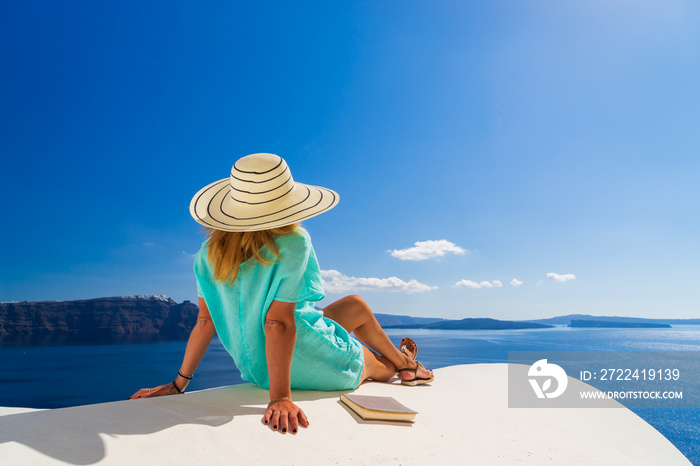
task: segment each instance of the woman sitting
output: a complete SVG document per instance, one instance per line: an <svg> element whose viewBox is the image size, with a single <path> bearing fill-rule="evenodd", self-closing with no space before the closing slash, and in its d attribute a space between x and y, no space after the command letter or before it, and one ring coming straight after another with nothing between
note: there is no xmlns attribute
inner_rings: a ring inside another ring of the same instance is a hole
<svg viewBox="0 0 700 466"><path fill-rule="evenodd" d="M296 433L299 425L308 427L308 417L291 401L291 389L336 390L354 389L364 380L388 381L398 373L402 383L412 385L427 383L433 380L433 374L414 359L418 350L412 339L403 338L400 350L393 345L364 300L358 296L347 296L318 311L313 305L324 298L319 267L309 234L297 223L329 210L338 203L338 195L331 190L294 182L286 162L274 154L254 154L239 159L233 166L230 177L211 184L200 190L191 201L190 211L195 220L205 226L209 234L195 258L194 266L199 298L199 316L190 336L178 377L169 384L138 391L131 399L183 393L215 334L233 358L244 379L270 391L270 402L262 421L274 430Z"/></svg>

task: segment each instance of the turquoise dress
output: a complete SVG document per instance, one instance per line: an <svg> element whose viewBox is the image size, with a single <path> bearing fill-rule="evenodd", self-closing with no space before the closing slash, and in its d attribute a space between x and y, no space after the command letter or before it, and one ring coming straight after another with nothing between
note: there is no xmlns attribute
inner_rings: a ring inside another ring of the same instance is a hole
<svg viewBox="0 0 700 466"><path fill-rule="evenodd" d="M297 336L291 366L291 389L337 390L354 389L359 385L364 363L363 351L359 342L350 336L346 330L314 308L314 303L324 298L318 262L308 234L303 230L298 234L284 235L275 239L281 257L277 260L267 247L262 247L261 256L274 262L266 266L254 260L242 264L235 282L229 285L214 281L212 267L207 258L207 242L205 241L195 257L194 266L199 296L205 300L220 341L233 358L244 379L264 388L269 388L269 383L265 349L265 333L264 324L267 312L273 300L296 303L295 318Z"/></svg>

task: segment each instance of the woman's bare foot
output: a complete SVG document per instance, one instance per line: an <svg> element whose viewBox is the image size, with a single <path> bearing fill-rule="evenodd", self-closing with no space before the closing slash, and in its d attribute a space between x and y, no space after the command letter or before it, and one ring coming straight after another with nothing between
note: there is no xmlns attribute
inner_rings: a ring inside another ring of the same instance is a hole
<svg viewBox="0 0 700 466"><path fill-rule="evenodd" d="M406 337L401 340L399 348L401 352L408 356L411 360L415 360L417 355L417 345L410 337Z"/></svg>
<svg viewBox="0 0 700 466"><path fill-rule="evenodd" d="M417 344L410 338L406 337L401 340L400 345L400 350L403 354L404 360L404 364L400 367L397 366L399 377L402 381L407 382L415 381L417 383L425 383L433 378L433 372L424 368L419 362L415 361L417 353Z"/></svg>

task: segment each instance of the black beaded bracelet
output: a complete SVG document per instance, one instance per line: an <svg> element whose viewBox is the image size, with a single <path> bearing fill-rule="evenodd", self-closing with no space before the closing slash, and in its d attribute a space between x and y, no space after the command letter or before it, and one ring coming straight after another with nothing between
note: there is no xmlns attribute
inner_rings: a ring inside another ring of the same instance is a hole
<svg viewBox="0 0 700 466"><path fill-rule="evenodd" d="M193 377L193 375L188 376L183 374L179 369L178 371L178 375L188 380L191 380Z"/></svg>

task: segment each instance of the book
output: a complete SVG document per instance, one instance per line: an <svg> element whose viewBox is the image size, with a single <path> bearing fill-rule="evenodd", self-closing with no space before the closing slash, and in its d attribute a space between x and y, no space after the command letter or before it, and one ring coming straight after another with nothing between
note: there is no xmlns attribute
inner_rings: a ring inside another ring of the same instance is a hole
<svg viewBox="0 0 700 466"><path fill-rule="evenodd" d="M392 397L382 396L357 395L352 394L342 394L339 399L364 420L375 420L396 421L411 422L416 417L417 412L405 406Z"/></svg>

